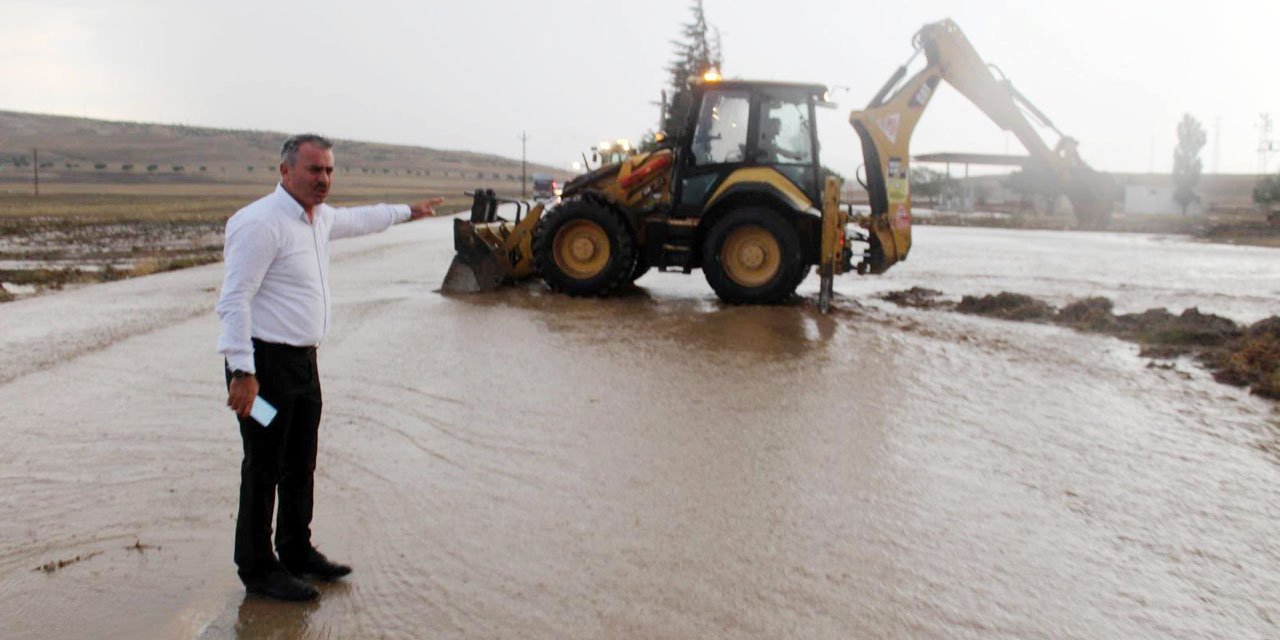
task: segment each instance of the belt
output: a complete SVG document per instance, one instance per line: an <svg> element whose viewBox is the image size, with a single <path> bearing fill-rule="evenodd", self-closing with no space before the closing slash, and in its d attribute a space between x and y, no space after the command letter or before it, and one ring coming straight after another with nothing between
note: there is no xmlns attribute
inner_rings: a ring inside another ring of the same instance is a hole
<svg viewBox="0 0 1280 640"><path fill-rule="evenodd" d="M297 346L279 343L268 342L256 338L252 338L252 344L256 350L289 354L308 355L315 353L317 346Z"/></svg>

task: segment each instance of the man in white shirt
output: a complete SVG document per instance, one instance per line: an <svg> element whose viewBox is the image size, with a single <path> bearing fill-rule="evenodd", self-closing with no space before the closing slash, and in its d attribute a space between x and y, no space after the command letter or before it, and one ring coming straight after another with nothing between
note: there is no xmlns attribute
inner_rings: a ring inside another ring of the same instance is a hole
<svg viewBox="0 0 1280 640"><path fill-rule="evenodd" d="M286 600L311 600L319 591L301 577L334 580L350 573L350 567L331 562L316 550L310 541L317 439L322 402L315 350L330 326L329 240L384 231L393 224L432 216L442 198L429 199L414 204L335 208L325 204L332 182L334 159L331 142L318 135L307 134L290 137L282 146L279 184L274 192L238 211L226 222L225 277L217 310L222 326L217 349L225 356L229 406L238 416L244 449L234 552L239 574L248 592ZM279 412L265 427L250 416L250 410L259 395ZM271 521L277 489L280 501L273 554L271 542Z"/></svg>

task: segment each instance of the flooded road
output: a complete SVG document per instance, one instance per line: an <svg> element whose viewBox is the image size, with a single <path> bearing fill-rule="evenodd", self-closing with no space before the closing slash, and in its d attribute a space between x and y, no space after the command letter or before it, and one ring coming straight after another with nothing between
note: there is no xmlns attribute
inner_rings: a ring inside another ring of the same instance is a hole
<svg viewBox="0 0 1280 640"><path fill-rule="evenodd" d="M833 315L814 310L815 278L803 284L804 304L769 308L721 307L700 275L648 274L630 296L576 301L533 284L476 296L444 297L434 293L449 261L451 224L438 219L334 245L335 328L319 352L326 399L318 465L315 540L326 554L356 566L351 580L324 588L319 602L302 606L245 598L230 561L240 447L234 421L224 410L213 316L219 264L0 305L0 568L0 637L319 637L1270 638L1280 633L1280 416L1275 403L1217 383L1189 361L1154 369L1126 342L1058 327L894 307L873 293L922 284L954 296L1010 290L1052 301L1107 294L1121 311L1191 306L1246 322L1275 313L1280 286L1280 251L1198 244L1163 237L921 228L912 258L881 278L841 279Z"/></svg>

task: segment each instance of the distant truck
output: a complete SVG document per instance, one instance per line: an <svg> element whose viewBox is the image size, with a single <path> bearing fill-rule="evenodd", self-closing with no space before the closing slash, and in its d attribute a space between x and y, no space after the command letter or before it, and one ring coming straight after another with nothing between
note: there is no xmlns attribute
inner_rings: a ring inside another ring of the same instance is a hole
<svg viewBox="0 0 1280 640"><path fill-rule="evenodd" d="M561 191L561 187L551 174L541 173L536 173L532 175L533 185L533 195L535 199L550 199L559 196Z"/></svg>

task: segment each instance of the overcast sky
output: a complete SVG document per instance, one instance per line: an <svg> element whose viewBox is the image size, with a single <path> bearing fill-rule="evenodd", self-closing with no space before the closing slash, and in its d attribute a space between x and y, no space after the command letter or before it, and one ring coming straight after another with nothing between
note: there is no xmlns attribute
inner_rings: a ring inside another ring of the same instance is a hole
<svg viewBox="0 0 1280 640"><path fill-rule="evenodd" d="M519 134L527 130L529 159L565 167L601 138L637 137L657 125L659 92L666 84L673 39L690 14L688 0L621 2L558 0L353 1L292 3L166 0L0 0L0 109L219 127L321 132L336 137L521 156ZM705 0L706 17L721 30L727 77L805 81L849 88L834 93L841 109L822 113L819 123L824 163L849 176L861 162L858 139L847 123L848 111L863 106L911 51L911 36L924 22L954 18L983 58L995 64L1064 131L1080 140L1081 155L1096 168L1114 171L1169 171L1181 114L1198 117L1210 136L1202 155L1206 171L1250 173L1257 171L1260 113L1275 115L1280 140L1280 74L1276 70L1280 2L1228 0L1207 3L1143 0L909 2ZM913 154L944 151L1022 153L1020 143L991 124L953 89L944 88L930 106L912 142ZM1280 168L1280 153L1268 168Z"/></svg>

